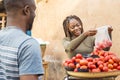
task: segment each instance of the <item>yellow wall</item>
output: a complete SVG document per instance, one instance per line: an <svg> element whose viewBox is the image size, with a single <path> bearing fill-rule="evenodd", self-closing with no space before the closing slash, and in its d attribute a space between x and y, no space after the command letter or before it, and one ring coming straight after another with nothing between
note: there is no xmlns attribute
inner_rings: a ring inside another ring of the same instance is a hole
<svg viewBox="0 0 120 80"><path fill-rule="evenodd" d="M82 20L84 25L84 29L87 30L96 26L97 27L102 26L107 24L112 25L114 30L113 33L113 45L111 49L111 51L116 53L119 54L120 54L120 0L48 0L47 4L45 1L45 0L41 1L37 4L36 16L34 24L33 30L32 30L34 38L35 37L40 38L46 41L48 41L51 43L47 46L46 55L53 55L57 57L59 59L63 58L62 59L66 58L66 55L63 48L61 41L63 39L64 35L62 23L66 16L75 14L75 15L79 16Z"/></svg>

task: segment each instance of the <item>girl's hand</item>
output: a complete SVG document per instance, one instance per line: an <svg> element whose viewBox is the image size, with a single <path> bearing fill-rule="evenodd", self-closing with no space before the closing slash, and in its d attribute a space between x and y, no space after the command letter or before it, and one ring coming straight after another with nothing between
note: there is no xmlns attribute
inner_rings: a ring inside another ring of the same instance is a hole
<svg viewBox="0 0 120 80"><path fill-rule="evenodd" d="M108 31L110 34L113 30L112 26L108 25Z"/></svg>
<svg viewBox="0 0 120 80"><path fill-rule="evenodd" d="M97 32L97 30L89 30L84 33L86 36L92 36L96 34Z"/></svg>

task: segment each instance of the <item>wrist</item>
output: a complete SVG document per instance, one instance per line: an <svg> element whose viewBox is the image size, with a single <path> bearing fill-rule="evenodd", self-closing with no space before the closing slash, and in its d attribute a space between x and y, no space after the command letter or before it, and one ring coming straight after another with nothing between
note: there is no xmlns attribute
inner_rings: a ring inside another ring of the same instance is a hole
<svg viewBox="0 0 120 80"><path fill-rule="evenodd" d="M83 35L87 37L88 36L89 36L87 32L84 32Z"/></svg>

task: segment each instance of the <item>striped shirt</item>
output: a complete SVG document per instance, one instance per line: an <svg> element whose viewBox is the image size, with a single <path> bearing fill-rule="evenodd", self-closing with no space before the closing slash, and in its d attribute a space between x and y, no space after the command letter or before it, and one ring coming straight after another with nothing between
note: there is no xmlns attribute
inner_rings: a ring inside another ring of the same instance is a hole
<svg viewBox="0 0 120 80"><path fill-rule="evenodd" d="M42 74L44 73L42 64L42 60L40 52L40 47L38 43L34 39L27 35L19 29L18 28L10 27L12 28L8 27L10 28L6 28L0 31L0 80L19 80L19 76L21 75L34 74L38 74L36 75Z"/></svg>

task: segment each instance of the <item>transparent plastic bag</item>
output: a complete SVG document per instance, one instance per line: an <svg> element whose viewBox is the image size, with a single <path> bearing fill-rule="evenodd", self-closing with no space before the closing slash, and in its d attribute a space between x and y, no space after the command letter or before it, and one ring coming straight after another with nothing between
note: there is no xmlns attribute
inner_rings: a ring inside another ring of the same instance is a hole
<svg viewBox="0 0 120 80"><path fill-rule="evenodd" d="M108 27L110 26L103 26L98 28L97 29L97 34L95 36L95 48L104 49L104 48L112 46L112 42L109 35L108 31Z"/></svg>

